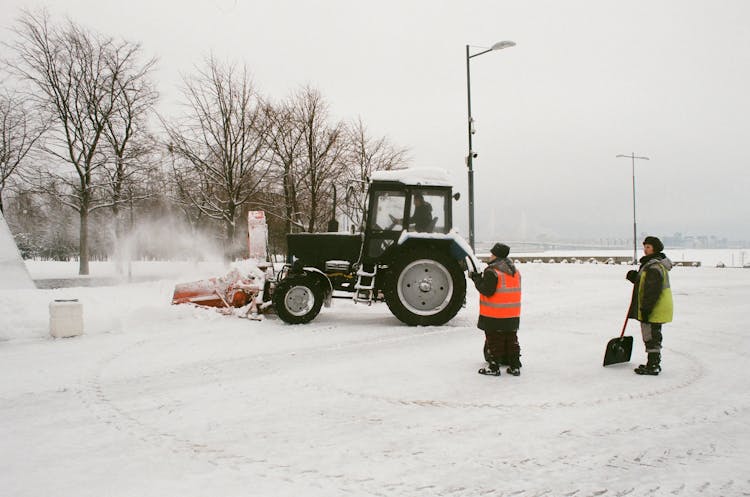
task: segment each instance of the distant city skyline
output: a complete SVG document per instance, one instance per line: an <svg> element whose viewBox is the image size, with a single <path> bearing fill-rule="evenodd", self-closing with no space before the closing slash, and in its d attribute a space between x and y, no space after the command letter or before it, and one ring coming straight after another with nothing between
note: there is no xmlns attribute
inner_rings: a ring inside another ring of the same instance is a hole
<svg viewBox="0 0 750 497"><path fill-rule="evenodd" d="M615 249L632 251L633 243L631 238L555 238L543 236L536 238L519 239L506 237L500 234L485 239L477 240L477 251L487 249L499 240L505 243L527 246L559 246L568 248L589 249ZM706 235L687 236L680 239L672 235L659 235L666 248L701 249L750 249L750 240L736 240ZM640 239L636 245L639 253L641 245ZM642 238L646 237L645 233Z"/></svg>

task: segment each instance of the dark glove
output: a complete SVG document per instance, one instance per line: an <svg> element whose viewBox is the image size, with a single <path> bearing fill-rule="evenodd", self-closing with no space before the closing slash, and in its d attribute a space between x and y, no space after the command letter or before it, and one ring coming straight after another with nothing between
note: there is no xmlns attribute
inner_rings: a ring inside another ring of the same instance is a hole
<svg viewBox="0 0 750 497"><path fill-rule="evenodd" d="M638 272L635 270L629 270L626 275L626 279L632 282L632 283L636 283L636 282L638 278Z"/></svg>
<svg viewBox="0 0 750 497"><path fill-rule="evenodd" d="M481 281L482 277L481 273L475 272L469 272L469 275L470 279L476 283L479 281Z"/></svg>

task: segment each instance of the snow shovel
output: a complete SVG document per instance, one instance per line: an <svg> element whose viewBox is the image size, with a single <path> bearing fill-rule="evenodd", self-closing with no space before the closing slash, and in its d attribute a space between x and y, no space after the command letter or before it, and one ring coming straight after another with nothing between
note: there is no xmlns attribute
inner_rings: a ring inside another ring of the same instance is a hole
<svg viewBox="0 0 750 497"><path fill-rule="evenodd" d="M633 342L633 336L624 336L628 320L627 314L626 316L620 337L614 338L609 341L607 345L603 362L603 366L625 362L629 362L631 357Z"/></svg>

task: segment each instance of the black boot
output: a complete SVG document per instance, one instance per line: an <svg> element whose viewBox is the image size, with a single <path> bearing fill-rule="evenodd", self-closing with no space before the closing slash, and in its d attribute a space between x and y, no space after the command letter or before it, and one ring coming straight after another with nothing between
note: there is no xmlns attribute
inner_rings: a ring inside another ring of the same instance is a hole
<svg viewBox="0 0 750 497"><path fill-rule="evenodd" d="M661 372L660 359L660 352L649 352L648 355L648 360L646 365L640 365L634 370L636 374L643 375L657 375Z"/></svg>
<svg viewBox="0 0 750 497"><path fill-rule="evenodd" d="M520 361L518 357L514 357L509 360L509 366L506 370L507 373L514 376L520 376L520 369L521 365Z"/></svg>
<svg viewBox="0 0 750 497"><path fill-rule="evenodd" d="M494 376L500 376L501 374L500 370L500 366L497 362L493 361L488 361L488 368L480 368L478 371L479 374Z"/></svg>

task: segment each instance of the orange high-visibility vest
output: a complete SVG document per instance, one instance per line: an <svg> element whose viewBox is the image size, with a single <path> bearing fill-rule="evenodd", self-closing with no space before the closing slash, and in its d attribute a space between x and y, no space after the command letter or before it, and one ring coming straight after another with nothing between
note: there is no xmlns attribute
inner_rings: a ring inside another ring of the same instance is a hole
<svg viewBox="0 0 750 497"><path fill-rule="evenodd" d="M492 296L488 297L480 293L480 315L493 318L511 318L520 317L521 311L521 277L520 272L516 271L515 275L511 276L504 273L495 268L491 268L497 273L498 277L497 287L495 292Z"/></svg>

